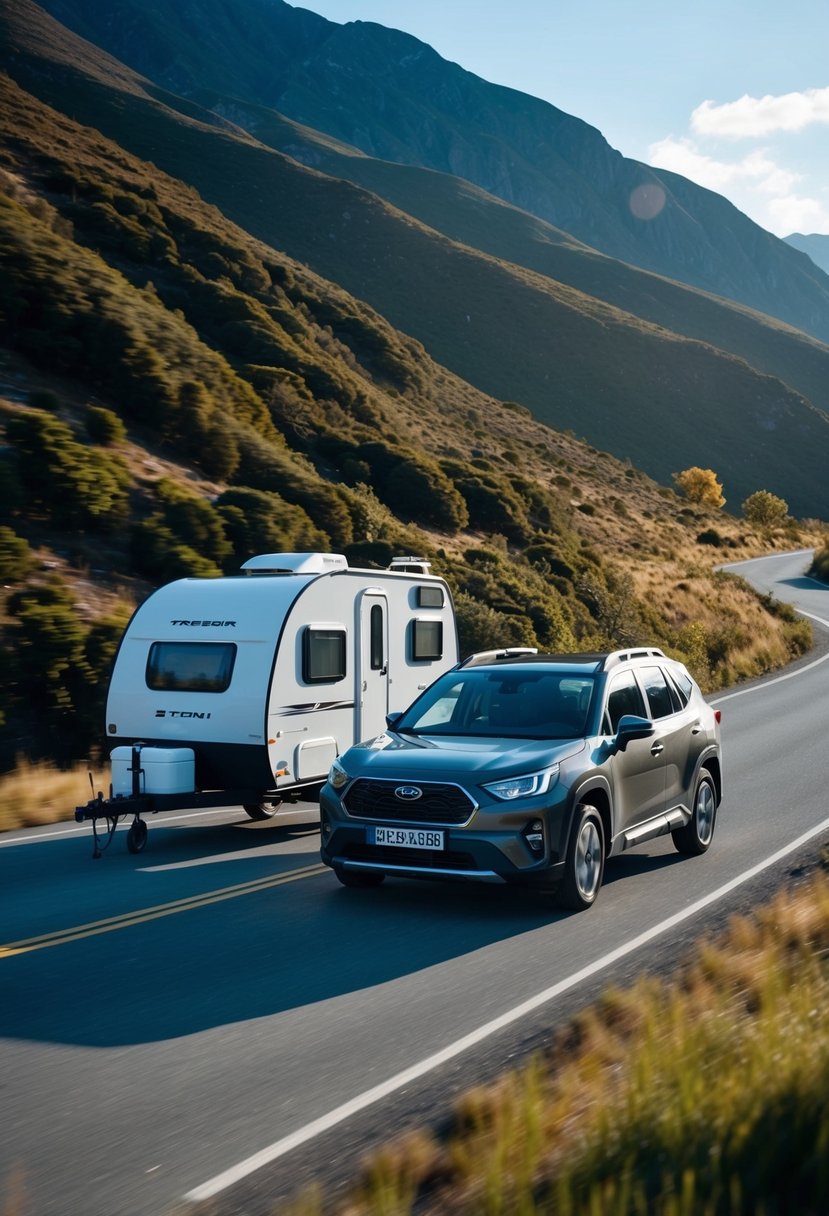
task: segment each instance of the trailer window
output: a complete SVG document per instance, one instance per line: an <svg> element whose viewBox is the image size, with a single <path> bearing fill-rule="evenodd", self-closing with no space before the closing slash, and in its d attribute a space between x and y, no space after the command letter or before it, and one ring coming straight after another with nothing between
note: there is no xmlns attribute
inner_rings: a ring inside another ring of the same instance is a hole
<svg viewBox="0 0 829 1216"><path fill-rule="evenodd" d="M411 655L413 661L437 660L443 657L443 621L437 620L414 619L411 624Z"/></svg>
<svg viewBox="0 0 829 1216"><path fill-rule="evenodd" d="M308 626L303 632L303 679L305 683L335 682L344 678L346 674L346 632L340 629Z"/></svg>
<svg viewBox="0 0 829 1216"><path fill-rule="evenodd" d="M229 687L238 646L234 643L186 642L155 642L150 649L146 671L146 683L149 688L156 691L177 691L222 693Z"/></svg>
<svg viewBox="0 0 829 1216"><path fill-rule="evenodd" d="M423 608L442 608L444 603L444 595L442 586L419 586L417 589L417 606Z"/></svg>
<svg viewBox="0 0 829 1216"><path fill-rule="evenodd" d="M370 611L370 664L371 670L382 671L385 666L384 639L384 615L382 606L378 604L373 604Z"/></svg>

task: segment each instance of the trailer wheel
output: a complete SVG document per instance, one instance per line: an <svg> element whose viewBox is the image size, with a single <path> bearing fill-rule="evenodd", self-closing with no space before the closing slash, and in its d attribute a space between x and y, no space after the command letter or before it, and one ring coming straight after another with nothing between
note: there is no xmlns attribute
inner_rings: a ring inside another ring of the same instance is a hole
<svg viewBox="0 0 829 1216"><path fill-rule="evenodd" d="M133 854L137 854L143 851L147 841L148 831L147 824L139 818L135 818L128 831L127 840L127 847L129 852Z"/></svg>
<svg viewBox="0 0 829 1216"><path fill-rule="evenodd" d="M247 814L252 820L259 821L268 820L272 818L277 812L281 803L281 798L276 798L266 801L261 801L257 803L253 803L243 804L243 808Z"/></svg>

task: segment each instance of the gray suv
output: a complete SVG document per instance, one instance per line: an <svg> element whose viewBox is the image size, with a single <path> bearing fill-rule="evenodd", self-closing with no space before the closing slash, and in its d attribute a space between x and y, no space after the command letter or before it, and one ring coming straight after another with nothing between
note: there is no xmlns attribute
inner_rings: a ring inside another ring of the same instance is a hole
<svg viewBox="0 0 829 1216"><path fill-rule="evenodd" d="M560 906L578 911L593 905L601 885L606 858L668 832L680 854L701 855L710 846L723 787L718 711L708 705L685 667L654 648L641 648L602 654L546 655L515 649L473 656L439 678L404 713L390 714L387 733L352 747L334 762L321 793L321 856L346 887L373 887L387 875L522 883L553 893Z"/></svg>

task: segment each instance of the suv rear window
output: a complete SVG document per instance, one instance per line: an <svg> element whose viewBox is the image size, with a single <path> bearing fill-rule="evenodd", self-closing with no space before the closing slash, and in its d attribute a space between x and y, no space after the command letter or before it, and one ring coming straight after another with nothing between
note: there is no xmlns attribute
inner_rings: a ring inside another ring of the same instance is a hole
<svg viewBox="0 0 829 1216"><path fill-rule="evenodd" d="M661 668L656 666L640 668L640 674L651 710L651 717L655 719L662 718L675 712L675 706L667 680Z"/></svg>

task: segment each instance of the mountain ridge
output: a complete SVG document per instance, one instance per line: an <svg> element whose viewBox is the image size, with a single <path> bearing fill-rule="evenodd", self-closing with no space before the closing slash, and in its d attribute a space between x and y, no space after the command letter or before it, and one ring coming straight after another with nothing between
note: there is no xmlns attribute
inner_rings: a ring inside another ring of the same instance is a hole
<svg viewBox="0 0 829 1216"><path fill-rule="evenodd" d="M205 62L203 47L185 30L186 18L198 29L227 29L230 11L239 12L237 0L165 0L146 13L135 0L118 0L119 21L102 26L94 0L45 0L45 7L66 23L96 33L99 42L126 62L140 58L141 72L176 89L211 88L268 104L300 122L322 130L373 155L460 175L612 256L741 302L829 341L829 276L797 259L786 244L757 226L723 198L678 176L622 157L594 127L538 98L487 81L446 60L413 36L366 21L339 25L280 1L247 0L242 9L251 23L268 16L269 40L240 38L237 22L233 52L240 65L230 81L226 58ZM264 72L273 47L280 49L276 72ZM632 197L644 200L649 218L635 214ZM160 28L171 41L155 53ZM133 36L136 21L144 32L143 42Z"/></svg>
<svg viewBox="0 0 829 1216"><path fill-rule="evenodd" d="M783 495L799 515L820 514L828 419L803 394L711 345L679 336L566 285L453 242L357 186L299 165L211 112L194 116L192 101L177 110L178 100L101 57L90 71L82 71L84 61L95 54L87 43L80 47L35 5L10 5L3 2L4 30L15 53L9 64L20 82L160 167L184 179L250 233L292 255L371 304L398 328L423 343L437 361L496 398L520 401L550 425L572 429L667 482L676 469L695 463L717 467L729 451L726 495L732 502L764 485Z"/></svg>

